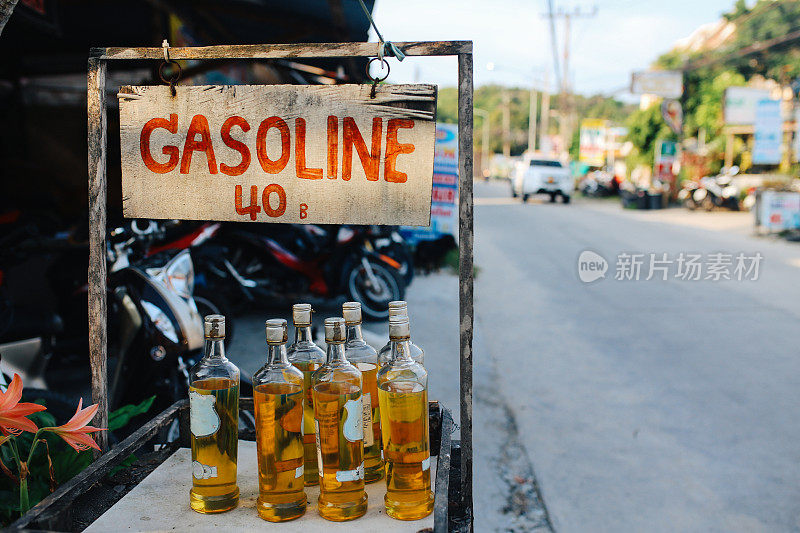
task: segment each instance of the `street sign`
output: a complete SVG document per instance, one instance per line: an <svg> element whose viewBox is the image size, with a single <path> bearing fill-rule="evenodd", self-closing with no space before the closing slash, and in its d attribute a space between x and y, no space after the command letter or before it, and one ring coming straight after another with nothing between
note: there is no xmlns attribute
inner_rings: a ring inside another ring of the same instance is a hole
<svg viewBox="0 0 800 533"><path fill-rule="evenodd" d="M756 107L756 112L754 132L753 164L767 164L776 165L781 162L782 127L783 123L781 115L780 101L774 100L760 100Z"/></svg>
<svg viewBox="0 0 800 533"><path fill-rule="evenodd" d="M683 73L680 71L641 71L632 73L631 82L631 93L636 94L651 94L667 98L680 98L683 93Z"/></svg>
<svg viewBox="0 0 800 533"><path fill-rule="evenodd" d="M177 86L174 98L167 86L124 86L119 92L123 206L125 217L142 218L270 222L429 225L435 132L436 87L432 85L379 85L372 97L370 85L303 86L283 85L261 86Z"/></svg>
<svg viewBox="0 0 800 533"><path fill-rule="evenodd" d="M588 165L598 167L605 165L606 147L606 121L601 119L585 119L581 121L579 151L579 160Z"/></svg>
<svg viewBox="0 0 800 533"><path fill-rule="evenodd" d="M674 166L678 158L678 145L676 141L662 140L658 140L655 152L654 169L653 177L663 183L673 184L675 177Z"/></svg>
<svg viewBox="0 0 800 533"><path fill-rule="evenodd" d="M723 113L725 125L754 125L756 117L756 108L759 101L770 99L770 91L767 89L760 89L748 87L729 87L725 89Z"/></svg>

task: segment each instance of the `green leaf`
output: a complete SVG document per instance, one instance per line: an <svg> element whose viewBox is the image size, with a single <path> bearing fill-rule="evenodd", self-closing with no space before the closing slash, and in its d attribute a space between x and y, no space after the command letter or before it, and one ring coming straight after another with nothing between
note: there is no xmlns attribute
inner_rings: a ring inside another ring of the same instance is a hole
<svg viewBox="0 0 800 533"><path fill-rule="evenodd" d="M108 428L109 431L113 431L121 428L128 424L133 417L146 413L150 409L155 398L155 396L153 396L136 405L125 405L110 413L109 417Z"/></svg>
<svg viewBox="0 0 800 533"><path fill-rule="evenodd" d="M57 482L61 484L69 480L91 464L93 456L91 451L76 452L71 448L67 447L67 449L51 453Z"/></svg>
<svg viewBox="0 0 800 533"><path fill-rule="evenodd" d="M42 411L31 414L27 417L36 424L38 428L47 427L53 427L57 425L57 423L53 415L46 411Z"/></svg>

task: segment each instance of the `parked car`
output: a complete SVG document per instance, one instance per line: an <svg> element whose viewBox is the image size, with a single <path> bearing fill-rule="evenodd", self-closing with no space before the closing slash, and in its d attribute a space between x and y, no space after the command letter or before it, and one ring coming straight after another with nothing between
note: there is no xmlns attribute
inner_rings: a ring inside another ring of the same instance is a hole
<svg viewBox="0 0 800 533"><path fill-rule="evenodd" d="M550 159L527 155L516 165L512 175L511 188L513 197L522 197L523 202L527 201L530 196L536 194L548 194L551 202L555 202L557 196L561 197L563 203L569 203L573 186L573 181L569 169L557 159Z"/></svg>

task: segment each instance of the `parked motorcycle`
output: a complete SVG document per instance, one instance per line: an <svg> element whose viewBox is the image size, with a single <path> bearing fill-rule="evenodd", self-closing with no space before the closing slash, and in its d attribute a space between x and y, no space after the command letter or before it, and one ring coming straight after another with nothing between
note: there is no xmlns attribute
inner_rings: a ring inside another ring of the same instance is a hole
<svg viewBox="0 0 800 533"><path fill-rule="evenodd" d="M693 180L686 180L682 183L682 187L677 196L677 200L690 210L696 210L700 205L694 201L694 194L700 186L698 182Z"/></svg>
<svg viewBox="0 0 800 533"><path fill-rule="evenodd" d="M202 319L192 296L194 271L189 252L155 254L146 259L139 259L143 238L130 228L117 228L109 233L107 250L108 268L108 341L109 405L111 409L156 395L151 412L157 412L188 395L188 370L198 358L203 344ZM19 373L28 387L87 397L89 383L86 267L88 254L85 242L76 242L71 232L48 237L28 233L0 252L0 350L4 370L9 373ZM244 391L250 385L245 376L242 383Z"/></svg>
<svg viewBox="0 0 800 533"><path fill-rule="evenodd" d="M740 205L739 200L740 192L739 188L732 184L732 180L739 170L738 166L733 166L729 168L723 168L722 172L716 176L707 176L700 179L700 186L693 192L692 197L694 202L708 211L710 211L718 207L734 210L740 210Z"/></svg>
<svg viewBox="0 0 800 533"><path fill-rule="evenodd" d="M399 261L388 254L398 255L406 250L396 245L395 237L359 226L286 225L217 224L205 223L171 237L154 246L151 250L190 249L197 268L197 291L202 294L211 294L222 305L233 307L247 303L268 302L277 299L301 300L312 296L328 298L340 296L360 302L365 318L379 320L388 317L388 302L403 298L406 285L404 277L414 276L410 253Z"/></svg>
<svg viewBox="0 0 800 533"><path fill-rule="evenodd" d="M579 190L584 196L591 197L606 197L618 194L619 190L619 186L612 172L599 170L588 173L579 186Z"/></svg>

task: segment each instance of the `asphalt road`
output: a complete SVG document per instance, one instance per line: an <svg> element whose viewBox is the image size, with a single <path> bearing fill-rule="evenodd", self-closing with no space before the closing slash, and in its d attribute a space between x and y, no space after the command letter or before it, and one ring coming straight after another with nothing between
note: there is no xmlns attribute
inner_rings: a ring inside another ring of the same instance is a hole
<svg viewBox="0 0 800 533"><path fill-rule="evenodd" d="M798 319L800 315L800 245L753 235L751 215L736 213L690 213L680 209L646 212L622 210L614 201L577 199L570 205L512 201L504 184L476 184L475 363L475 531L787 531L800 529L800 365ZM431 399L438 399L458 416L458 277L444 272L416 278L407 295L415 342L425 348ZM701 253L705 278L712 253L763 255L757 280L675 280L677 264L668 265L667 281L658 273L647 281L650 252L674 261L680 253ZM261 364L262 315L240 320L231 355L250 373ZM586 284L578 276L578 257L589 249L609 262L605 277ZM640 280L615 280L620 253L643 254ZM383 343L386 324L367 325L373 345ZM318 319L338 312L335 303L318 314Z"/></svg>
<svg viewBox="0 0 800 533"><path fill-rule="evenodd" d="M783 531L800 529L800 365L798 319L800 315L800 245L752 235L752 215L731 213L690 213L679 208L660 212L622 211L616 202L580 200L571 205L522 204L505 200L506 188L498 185L477 186L476 261L482 270L476 284L477 321L487 352L475 356L489 358L496 367L496 389L512 411L522 444L534 468L553 525L557 531ZM671 279L662 282L659 274L647 282L648 255L639 281L614 279L618 253L664 254L673 259L681 252L763 254L757 281L694 281ZM594 251L610 262L607 276L587 285L578 278L578 257L585 249Z"/></svg>

